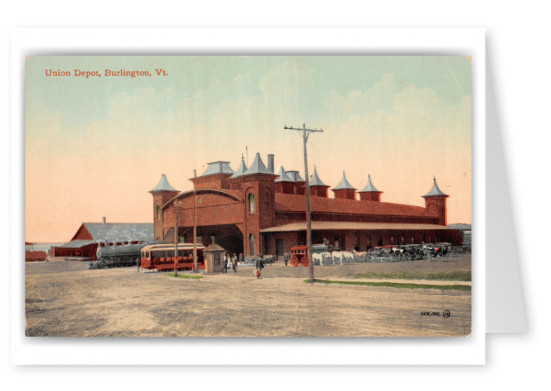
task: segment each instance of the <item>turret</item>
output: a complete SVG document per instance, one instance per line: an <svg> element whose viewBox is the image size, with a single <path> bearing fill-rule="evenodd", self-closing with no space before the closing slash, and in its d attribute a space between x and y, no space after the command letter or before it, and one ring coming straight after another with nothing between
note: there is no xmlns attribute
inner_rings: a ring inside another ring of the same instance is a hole
<svg viewBox="0 0 551 391"><path fill-rule="evenodd" d="M368 175L368 183L363 189L358 192L360 195L360 200L363 201L373 201L380 202L381 198L382 191L380 191L376 189L372 182L371 177L372 176Z"/></svg>
<svg viewBox="0 0 551 391"><path fill-rule="evenodd" d="M244 237L244 252L246 256L263 254L264 250L260 232L263 229L274 225L275 217L275 185L274 181L277 175L273 173L263 162L258 152L254 161L248 169L241 175L232 179L232 188L240 188L243 193L242 198L245 203L244 214L244 224L242 230Z"/></svg>
<svg viewBox="0 0 551 391"><path fill-rule="evenodd" d="M317 169L315 165L314 168L314 174L311 176L309 184L310 185L311 195L314 196L323 197L327 198L328 197L327 193L330 186L326 185L320 178L317 172Z"/></svg>
<svg viewBox="0 0 551 391"><path fill-rule="evenodd" d="M155 188L149 191L153 197L153 212L154 232L154 236L155 240L163 240L163 226L162 221L163 217L162 212L162 206L171 199L176 196L179 192L170 185L165 174L162 174L161 178L159 182Z"/></svg>
<svg viewBox="0 0 551 391"><path fill-rule="evenodd" d="M234 180L237 178L241 176L248 170L247 165L246 165L244 160L244 156L242 154L242 159L239 167L237 171L229 178L230 180L230 188L233 190L240 190L241 188L240 182Z"/></svg>
<svg viewBox="0 0 551 391"><path fill-rule="evenodd" d="M433 215L438 216L439 220L438 223L442 225L447 225L447 217L446 200L449 196L442 192L439 188L436 180L434 176L433 181L433 186L429 192L423 196L422 196L425 200L425 205L428 212Z"/></svg>
<svg viewBox="0 0 551 391"><path fill-rule="evenodd" d="M278 177L275 181L275 188L277 193L294 194L295 185L293 178L290 177L282 165L278 173Z"/></svg>
<svg viewBox="0 0 551 391"><path fill-rule="evenodd" d="M306 195L305 194L306 190L305 189L305 180L301 177L299 172L295 170L291 170L286 172L292 179L294 183L294 194Z"/></svg>
<svg viewBox="0 0 551 391"><path fill-rule="evenodd" d="M227 161L217 161L209 163L205 172L199 177L190 178L196 189L230 189L230 178L234 173Z"/></svg>
<svg viewBox="0 0 551 391"><path fill-rule="evenodd" d="M346 177L345 171L343 171L343 177L340 182L335 188L331 189L334 193L335 198L356 200L355 199L355 194L356 188L353 187L348 181Z"/></svg>

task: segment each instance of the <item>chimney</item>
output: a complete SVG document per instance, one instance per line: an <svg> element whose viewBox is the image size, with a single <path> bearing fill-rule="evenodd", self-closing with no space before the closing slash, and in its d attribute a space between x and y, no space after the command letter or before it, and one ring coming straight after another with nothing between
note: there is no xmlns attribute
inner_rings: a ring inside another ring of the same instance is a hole
<svg viewBox="0 0 551 391"><path fill-rule="evenodd" d="M211 236L211 244L215 244L215 236L213 236L215 235Z"/></svg>
<svg viewBox="0 0 551 391"><path fill-rule="evenodd" d="M106 217L102 217L103 223L104 224L106 224Z"/></svg>
<svg viewBox="0 0 551 391"><path fill-rule="evenodd" d="M198 177L197 176L197 171L195 168L193 171L194 175L194 178Z"/></svg>
<svg viewBox="0 0 551 391"><path fill-rule="evenodd" d="M268 168L272 173L276 173L274 171L274 154L268 154Z"/></svg>

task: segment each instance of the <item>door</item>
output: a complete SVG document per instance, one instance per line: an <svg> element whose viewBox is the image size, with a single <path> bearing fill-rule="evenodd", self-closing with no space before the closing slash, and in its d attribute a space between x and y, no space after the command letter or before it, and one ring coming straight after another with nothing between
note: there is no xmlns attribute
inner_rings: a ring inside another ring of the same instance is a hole
<svg viewBox="0 0 551 391"><path fill-rule="evenodd" d="M284 240L282 239L276 239L276 257L279 261L279 258L284 256L284 248L285 250L284 244Z"/></svg>

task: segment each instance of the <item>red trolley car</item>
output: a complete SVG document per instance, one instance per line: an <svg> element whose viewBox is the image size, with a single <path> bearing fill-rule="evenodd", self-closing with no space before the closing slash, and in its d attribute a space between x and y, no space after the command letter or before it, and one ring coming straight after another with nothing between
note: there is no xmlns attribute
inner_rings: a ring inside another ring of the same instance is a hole
<svg viewBox="0 0 551 391"><path fill-rule="evenodd" d="M178 245L178 256L175 258L175 248L174 244L155 244L144 247L141 251L141 268L160 271L177 269L178 270L193 270L193 243L182 243ZM196 248L197 252L197 259L198 269L205 269L205 263L204 254L205 246L197 244Z"/></svg>

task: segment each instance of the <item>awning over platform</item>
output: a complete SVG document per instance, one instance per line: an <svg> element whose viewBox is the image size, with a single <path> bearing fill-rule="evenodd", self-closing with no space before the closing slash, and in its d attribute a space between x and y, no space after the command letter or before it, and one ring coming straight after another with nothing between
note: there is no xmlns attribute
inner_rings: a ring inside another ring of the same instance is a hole
<svg viewBox="0 0 551 391"><path fill-rule="evenodd" d="M445 230L450 229L445 225L424 224L387 223L372 223L350 222L312 221L312 230L327 230L325 231L334 230ZM306 231L306 222L300 222L262 229L261 233L289 232L302 231Z"/></svg>

